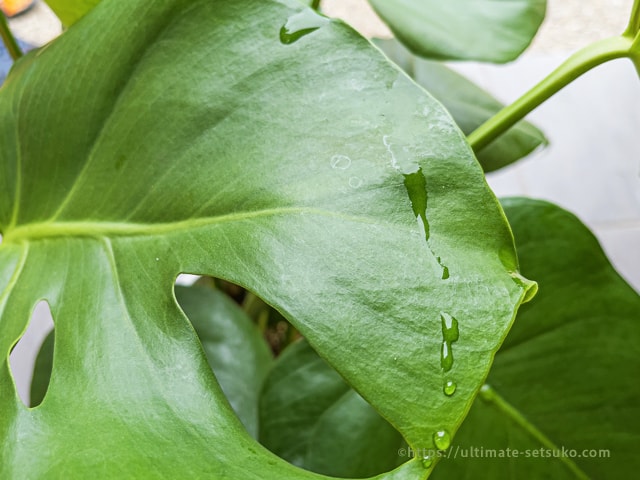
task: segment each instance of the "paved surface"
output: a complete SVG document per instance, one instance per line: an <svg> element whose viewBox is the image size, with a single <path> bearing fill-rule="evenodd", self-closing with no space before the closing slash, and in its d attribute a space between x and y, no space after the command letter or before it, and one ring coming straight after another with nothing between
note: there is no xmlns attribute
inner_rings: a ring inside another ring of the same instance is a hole
<svg viewBox="0 0 640 480"><path fill-rule="evenodd" d="M533 113L530 118L547 133L552 146L513 166L490 176L489 182L499 196L522 195L550 200L574 212L593 229L621 273L640 291L640 140L637 135L640 128L640 82L634 69L626 61L617 61L600 68L584 76ZM454 66L506 102L514 100L549 72L571 52L594 40L617 34L624 29L633 0L550 0L548 16L530 51L515 63L504 66L492 66L467 63ZM17 385L22 398L27 398L34 355L51 325L46 306L40 304L26 335L11 355ZM29 14L11 21L11 26L20 38L32 44L42 45L61 32L60 24L47 7L40 3ZM364 0L323 0L326 13L343 17L368 36L389 36L388 30L377 19Z"/></svg>

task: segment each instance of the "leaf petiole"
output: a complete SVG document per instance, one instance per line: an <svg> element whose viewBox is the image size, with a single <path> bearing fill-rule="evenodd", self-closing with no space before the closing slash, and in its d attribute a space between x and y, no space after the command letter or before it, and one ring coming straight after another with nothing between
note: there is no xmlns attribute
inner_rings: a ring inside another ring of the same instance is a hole
<svg viewBox="0 0 640 480"><path fill-rule="evenodd" d="M6 17L0 11L0 34L2 38L4 44L11 57L14 61L19 59L23 54L18 44L9 27Z"/></svg>
<svg viewBox="0 0 640 480"><path fill-rule="evenodd" d="M632 38L636 37L640 29L640 0L635 0L633 5L629 23L624 35Z"/></svg>
<svg viewBox="0 0 640 480"><path fill-rule="evenodd" d="M619 36L602 40L594 43L575 53L548 76L516 101L499 112L469 135L468 140L474 151L478 152L488 145L537 107L563 88L582 75L595 67L614 59L628 57L633 59L636 64L640 63L636 57L640 57L640 48L638 40L625 36ZM635 0L637 5L640 0Z"/></svg>

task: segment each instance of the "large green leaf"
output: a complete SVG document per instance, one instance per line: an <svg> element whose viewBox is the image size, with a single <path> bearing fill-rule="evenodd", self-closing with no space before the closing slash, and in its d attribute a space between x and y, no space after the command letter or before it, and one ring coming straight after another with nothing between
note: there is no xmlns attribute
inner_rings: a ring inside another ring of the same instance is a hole
<svg viewBox="0 0 640 480"><path fill-rule="evenodd" d="M400 434L387 422L328 365L316 354L306 341L299 341L286 349L276 362L267 379L260 402L260 441L272 451L295 465L323 474L346 478L363 478L393 469L403 459L397 452L405 444Z"/></svg>
<svg viewBox="0 0 640 480"><path fill-rule="evenodd" d="M397 64L415 80L443 103L464 133L469 135L503 108L502 104L488 93L463 76L439 62L420 59L409 52L396 40L376 40L376 44ZM488 146L475 153L485 172L493 171L510 164L528 155L540 146L547 144L547 140L541 131L527 121L521 121Z"/></svg>
<svg viewBox="0 0 640 480"><path fill-rule="evenodd" d="M640 458L637 451L640 437L640 297L612 268L595 238L573 215L548 203L523 199L511 199L503 202L514 231L523 273L534 275L540 285L540 294L521 310L512 330L497 355L488 380L489 385L474 405L458 433L449 458L440 462L434 474L438 478L472 479L480 469L486 478L522 478L522 472L527 472L527 478L603 478L620 479L632 477L640 468Z"/></svg>
<svg viewBox="0 0 640 480"><path fill-rule="evenodd" d="M428 58L443 59L475 60L502 63L513 60L519 56L531 42L545 16L546 10L546 0L369 0L373 7L394 33L412 52Z"/></svg>
<svg viewBox="0 0 640 480"><path fill-rule="evenodd" d="M0 251L0 395L1 477L116 476L250 478L312 478L255 444L232 412L209 367L194 332L173 297L173 282L180 272L212 275L244 286L285 315L333 367L417 448L432 447L436 431L454 433L472 402L520 302L535 289L518 275L510 228L463 136L440 105L383 58L375 48L344 24L321 17L294 1L238 0L110 0L104 2L45 49L22 58L0 91L0 231L4 236ZM38 409L26 410L17 397L5 358L26 327L33 304L47 299L56 323L55 356L48 394ZM421 462L411 462L386 478L416 478L427 474ZM456 395L445 397L441 387L449 378L459 383ZM451 334L454 316L460 324L457 342Z"/></svg>
<svg viewBox="0 0 640 480"><path fill-rule="evenodd" d="M44 0L59 18L64 26L69 26L75 23L97 5L102 0Z"/></svg>

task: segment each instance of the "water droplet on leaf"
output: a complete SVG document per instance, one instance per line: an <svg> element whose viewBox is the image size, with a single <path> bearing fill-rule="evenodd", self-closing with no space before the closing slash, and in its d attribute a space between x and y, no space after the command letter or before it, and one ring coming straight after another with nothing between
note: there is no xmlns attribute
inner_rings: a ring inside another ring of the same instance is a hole
<svg viewBox="0 0 640 480"><path fill-rule="evenodd" d="M349 180L349 184L352 188L356 189L362 186L363 181L360 178L356 177L351 177Z"/></svg>
<svg viewBox="0 0 640 480"><path fill-rule="evenodd" d="M334 155L331 159L331 164L332 168L340 170L344 170L348 169L351 165L352 161L348 156L342 155Z"/></svg>
<svg viewBox="0 0 640 480"><path fill-rule="evenodd" d="M280 30L280 42L286 45L293 44L301 38L315 31L330 22L329 19L319 14L311 9L306 9L290 17Z"/></svg>
<svg viewBox="0 0 640 480"><path fill-rule="evenodd" d="M456 383L450 380L444 383L443 390L444 394L448 396L452 396L455 392L457 387Z"/></svg>
<svg viewBox="0 0 640 480"><path fill-rule="evenodd" d="M443 265L442 279L444 280L448 279L450 275L449 276L449 271L448 267L444 266Z"/></svg>
<svg viewBox="0 0 640 480"><path fill-rule="evenodd" d="M442 273L441 278L444 280L448 279L450 275L448 267L443 263L441 258L435 255L430 243L430 225L427 218L427 212L428 198L426 178L422 171L422 168L418 167L417 171L410 173L403 173L404 179L404 185L407 191L412 207L414 213L425 234L425 239L431 252L442 269Z"/></svg>
<svg viewBox="0 0 640 480"><path fill-rule="evenodd" d="M426 216L427 205L428 199L427 195L426 180L420 167L416 172L408 174L403 174L404 178L404 184L411 202L413 211L416 217L421 221L425 234L425 239L429 242L430 232L430 228Z"/></svg>
<svg viewBox="0 0 640 480"><path fill-rule="evenodd" d="M441 350L441 365L442 369L446 372L451 370L454 361L450 343L443 340Z"/></svg>
<svg viewBox="0 0 640 480"><path fill-rule="evenodd" d="M434 434L433 438L435 446L440 450L444 450L448 449L451 443L451 438L448 432L444 430L440 430Z"/></svg>
<svg viewBox="0 0 640 480"><path fill-rule="evenodd" d="M450 315L444 312L441 312L441 320L443 339L449 342L454 342L458 340L459 336L459 330L458 323L457 319Z"/></svg>
<svg viewBox="0 0 640 480"><path fill-rule="evenodd" d="M443 338L441 350L441 367L446 372L450 370L453 366L454 360L452 348L452 343L457 341L459 337L458 321L452 316L444 312L441 312L441 329Z"/></svg>

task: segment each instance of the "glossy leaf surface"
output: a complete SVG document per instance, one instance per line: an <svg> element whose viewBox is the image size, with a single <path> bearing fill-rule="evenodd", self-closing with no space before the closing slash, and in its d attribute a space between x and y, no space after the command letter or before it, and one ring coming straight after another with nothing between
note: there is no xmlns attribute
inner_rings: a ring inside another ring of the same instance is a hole
<svg viewBox="0 0 640 480"><path fill-rule="evenodd" d="M404 70L418 83L425 88L445 106L464 133L468 135L500 111L504 106L487 92L460 74L440 62L421 59L410 53L396 40L377 40L376 44L397 64ZM548 143L544 134L529 122L521 121L503 135L476 154L485 172L491 172L508 165L528 155L538 148Z"/></svg>
<svg viewBox="0 0 640 480"><path fill-rule="evenodd" d="M571 214L549 203L523 199L510 199L503 202L514 232L523 274L535 276L541 289L533 301L522 308L511 331L497 355L488 380L491 389L479 396L455 439L450 459L442 459L431 478L476 479L479 469L489 478L503 479L522 478L522 471L530 478L574 479L579 478L626 478L640 468L637 446L640 442L640 340L640 297L613 269L595 238L580 221Z"/></svg>
<svg viewBox="0 0 640 480"><path fill-rule="evenodd" d="M545 16L546 8L546 0L384 0L369 0L373 7L394 33L410 50L419 55L427 58L455 60L474 60L501 63L513 60L519 56L532 40Z"/></svg>
<svg viewBox="0 0 640 480"><path fill-rule="evenodd" d="M272 451L295 465L323 474L346 478L363 478L393 469L403 460L398 451L404 444L402 436L387 422L328 365L312 349L305 340L290 345L277 360L267 379L260 403L260 441Z"/></svg>
<svg viewBox="0 0 640 480"><path fill-rule="evenodd" d="M3 443L0 477L113 476L252 478L313 478L311 474L289 466L253 441L232 412L210 369L195 333L173 297L174 278L181 272L212 275L248 288L284 314L333 367L416 447L432 446L434 432L445 428L453 433L462 420L522 299L534 289L515 273L517 265L510 230L464 138L440 105L391 65L369 43L345 25L319 16L295 1L113 0L102 3L54 42L20 61L0 91L0 233L0 349L4 360L0 373L0 433ZM5 360L26 327L32 306L47 299L56 323L56 353L47 397L38 408L29 411L19 401ZM412 462L384 478L418 478L427 474L420 462ZM443 337L443 321L456 317L461 333L453 345ZM459 393L450 399L441 393L444 379L455 376Z"/></svg>

